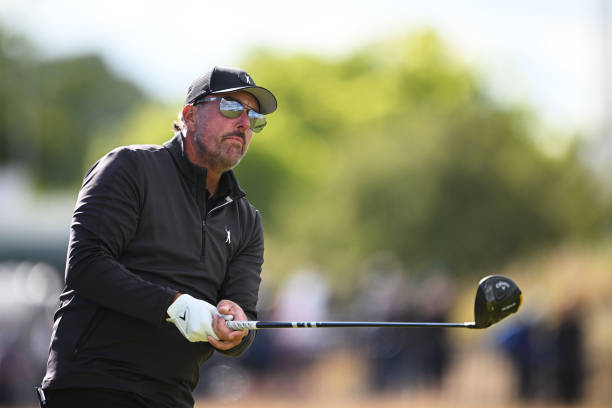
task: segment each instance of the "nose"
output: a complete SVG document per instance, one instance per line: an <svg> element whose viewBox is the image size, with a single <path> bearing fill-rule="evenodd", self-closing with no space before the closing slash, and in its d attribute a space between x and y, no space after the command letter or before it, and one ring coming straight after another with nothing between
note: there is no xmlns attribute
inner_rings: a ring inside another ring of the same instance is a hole
<svg viewBox="0 0 612 408"><path fill-rule="evenodd" d="M246 130L250 129L250 122L246 109L245 109L237 119L238 119L237 126L242 129Z"/></svg>

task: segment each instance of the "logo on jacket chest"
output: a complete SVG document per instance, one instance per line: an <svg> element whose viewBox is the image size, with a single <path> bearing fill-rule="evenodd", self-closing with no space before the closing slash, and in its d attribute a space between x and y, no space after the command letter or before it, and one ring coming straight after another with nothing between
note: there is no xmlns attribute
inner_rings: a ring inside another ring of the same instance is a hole
<svg viewBox="0 0 612 408"><path fill-rule="evenodd" d="M231 231L230 229L226 224L225 228L226 236L225 243L229 245L231 245Z"/></svg>

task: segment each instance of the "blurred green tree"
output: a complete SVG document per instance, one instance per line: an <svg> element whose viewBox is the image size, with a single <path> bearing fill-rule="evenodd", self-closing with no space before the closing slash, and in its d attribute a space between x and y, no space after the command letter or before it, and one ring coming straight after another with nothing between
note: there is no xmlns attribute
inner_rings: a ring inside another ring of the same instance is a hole
<svg viewBox="0 0 612 408"><path fill-rule="evenodd" d="M5 163L9 161L18 162L28 160L28 154L32 149L33 128L32 109L26 109L30 91L29 82L36 77L32 69L34 64L33 59L34 51L31 45L25 39L8 34L0 26L0 163Z"/></svg>
<svg viewBox="0 0 612 408"><path fill-rule="evenodd" d="M489 97L477 71L462 63L433 32L427 31L418 34L370 45L350 55L328 60L310 55L278 55L262 49L252 54L245 64L259 82L274 90L279 100L278 113L271 115L269 128L256 141L258 146L237 170L248 191L266 191L266 196L256 197L269 233L280 247L293 248L287 262L318 262L332 268L341 278L343 272L353 271L366 259L383 250L391 253L413 272L441 266L456 274L480 274L513 258L565 240L593 236L600 232L610 208L579 158L579 142L563 156L550 157L533 142L536 119L526 108L501 106ZM259 168L266 168L265 176L257 178Z"/></svg>
<svg viewBox="0 0 612 408"><path fill-rule="evenodd" d="M121 121L128 116L133 108L146 99L141 91L129 81L120 78L109 69L99 56L90 55L48 60L35 59L36 51L24 40L0 31L0 55L1 67L0 104L4 113L0 119L0 160L4 162L25 162L36 184L45 188L59 188L76 185L82 178L83 160L88 147L97 133L103 137L101 130Z"/></svg>
<svg viewBox="0 0 612 408"><path fill-rule="evenodd" d="M100 158L114 148L125 145L148 144L155 144L160 145L173 137L172 125L180 109L150 101L142 103L131 111L130 115L110 126L101 128L93 137L93 142L89 144L83 164L83 172L90 167Z"/></svg>
<svg viewBox="0 0 612 408"><path fill-rule="evenodd" d="M266 264L286 272L304 263L321 263L340 280L379 252L388 252L414 273L438 265L456 274L480 274L513 258L567 240L595 237L604 230L611 212L596 183L580 159L580 139L562 155L550 156L539 148L536 117L526 108L501 105L489 97L477 70L461 62L433 31L377 42L333 59L307 54L277 54L265 49L254 50L241 65L278 97L279 110L268 117L269 126L252 140L251 150L236 170L249 198L262 212L268 245ZM93 162L114 147L127 144L162 143L172 137L171 126L180 106L170 107L148 101L135 86L113 75L98 57L90 56L41 62L32 57L36 53L22 41L11 37L0 40L0 83L0 161L19 160L27 162L40 184L49 187L76 185Z"/></svg>
<svg viewBox="0 0 612 408"><path fill-rule="evenodd" d="M101 137L113 137L108 134L104 135L102 130L111 128L113 123L120 122L129 115L134 107L146 100L140 90L128 81L121 79L109 70L98 56L83 56L40 63L39 102L39 144L40 154L34 167L37 182L49 186L69 185L82 178L83 159L88 147L97 133Z"/></svg>

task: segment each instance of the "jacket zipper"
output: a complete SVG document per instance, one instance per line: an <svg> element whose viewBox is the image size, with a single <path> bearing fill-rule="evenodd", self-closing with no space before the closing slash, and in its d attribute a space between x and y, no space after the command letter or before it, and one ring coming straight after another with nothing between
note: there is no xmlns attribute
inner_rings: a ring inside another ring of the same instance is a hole
<svg viewBox="0 0 612 408"><path fill-rule="evenodd" d="M207 216L211 214L213 212L228 205L233 202L233 199L226 195L225 202L213 208L209 211L207 212Z"/></svg>
<svg viewBox="0 0 612 408"><path fill-rule="evenodd" d="M202 239L201 258L201 262L204 262L205 253L206 228L206 222L208 215L209 215L213 212L226 206L232 203L234 200L228 196L226 196L225 202L211 209L211 210L207 212L205 217L202 221Z"/></svg>

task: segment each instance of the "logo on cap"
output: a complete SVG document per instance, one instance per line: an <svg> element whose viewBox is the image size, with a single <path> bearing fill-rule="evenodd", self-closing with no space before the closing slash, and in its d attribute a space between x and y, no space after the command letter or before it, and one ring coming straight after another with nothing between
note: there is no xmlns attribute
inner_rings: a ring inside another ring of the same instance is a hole
<svg viewBox="0 0 612 408"><path fill-rule="evenodd" d="M254 83L250 76L246 73L242 72L239 76L242 82L244 82L250 85L254 85Z"/></svg>

